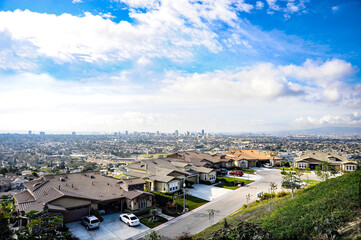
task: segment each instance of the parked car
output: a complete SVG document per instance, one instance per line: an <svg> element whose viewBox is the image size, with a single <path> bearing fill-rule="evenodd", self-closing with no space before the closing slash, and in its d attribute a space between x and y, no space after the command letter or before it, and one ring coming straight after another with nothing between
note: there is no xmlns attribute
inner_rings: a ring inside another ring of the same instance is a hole
<svg viewBox="0 0 361 240"><path fill-rule="evenodd" d="M133 214L120 214L119 219L120 217L120 220L127 224L129 226L136 226L140 224L140 222L138 218Z"/></svg>
<svg viewBox="0 0 361 240"><path fill-rule="evenodd" d="M228 171L227 170L222 168L223 169L220 169L216 170L217 175L223 176L228 174Z"/></svg>
<svg viewBox="0 0 361 240"><path fill-rule="evenodd" d="M302 181L298 179L295 179L291 181L282 181L282 187L288 188L292 188L292 186L295 188L300 188L308 185L307 184L307 183Z"/></svg>
<svg viewBox="0 0 361 240"><path fill-rule="evenodd" d="M273 167L272 164L268 163L265 163L263 166L266 168L272 168Z"/></svg>
<svg viewBox="0 0 361 240"><path fill-rule="evenodd" d="M81 222L85 227L86 225L87 230L93 229L95 228L99 228L100 226L100 221L97 217L93 216L85 216L81 218Z"/></svg>
<svg viewBox="0 0 361 240"><path fill-rule="evenodd" d="M236 176L242 176L245 174L240 170L235 170L228 173L231 175Z"/></svg>

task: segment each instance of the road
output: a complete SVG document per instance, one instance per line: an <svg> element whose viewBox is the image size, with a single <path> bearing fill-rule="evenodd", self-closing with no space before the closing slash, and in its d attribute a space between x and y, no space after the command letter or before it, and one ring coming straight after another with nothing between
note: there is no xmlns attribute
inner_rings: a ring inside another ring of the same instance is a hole
<svg viewBox="0 0 361 240"><path fill-rule="evenodd" d="M274 169L261 169L256 173L264 178L247 186L238 189L195 210L185 215L181 216L154 229L156 231L161 235L166 237L173 238L180 235L184 232L188 232L193 235L203 230L213 224L221 220L241 208L246 202L246 195L251 193L251 202L257 199L256 194L261 191L268 192L270 182L275 182L280 190L282 175L280 174L280 170ZM209 215L208 210L214 209L215 211L213 222L209 220Z"/></svg>

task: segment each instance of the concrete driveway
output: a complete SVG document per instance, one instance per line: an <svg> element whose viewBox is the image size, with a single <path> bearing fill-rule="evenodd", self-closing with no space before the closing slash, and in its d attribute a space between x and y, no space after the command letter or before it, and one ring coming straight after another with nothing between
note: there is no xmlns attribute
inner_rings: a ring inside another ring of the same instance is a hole
<svg viewBox="0 0 361 240"><path fill-rule="evenodd" d="M233 190L217 187L210 185L198 184L194 184L192 189L189 189L189 193L193 196L203 199L208 200L206 201L211 201L228 193L233 191Z"/></svg>
<svg viewBox="0 0 361 240"><path fill-rule="evenodd" d="M67 224L66 225L71 233L81 240L111 240L128 239L147 231L149 228L142 224L135 227L130 227L125 224L119 220L119 213L115 213L117 214L112 214L103 216L104 220L101 225L98 229L88 230L80 223L80 221Z"/></svg>

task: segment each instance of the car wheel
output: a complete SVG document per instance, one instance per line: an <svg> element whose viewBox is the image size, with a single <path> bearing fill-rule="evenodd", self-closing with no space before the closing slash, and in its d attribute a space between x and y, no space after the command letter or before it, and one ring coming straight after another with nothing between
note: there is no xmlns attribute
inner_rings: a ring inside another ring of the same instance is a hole
<svg viewBox="0 0 361 240"><path fill-rule="evenodd" d="M128 221L127 225L130 226L130 223Z"/></svg>

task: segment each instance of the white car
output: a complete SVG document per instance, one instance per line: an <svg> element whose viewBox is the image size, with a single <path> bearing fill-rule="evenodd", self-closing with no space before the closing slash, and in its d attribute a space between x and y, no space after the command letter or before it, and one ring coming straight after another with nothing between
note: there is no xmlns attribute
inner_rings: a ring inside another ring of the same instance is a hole
<svg viewBox="0 0 361 240"><path fill-rule="evenodd" d="M86 225L87 230L93 229L95 228L99 228L100 226L100 222L98 218L94 216L86 216L81 218L81 222L85 227Z"/></svg>
<svg viewBox="0 0 361 240"><path fill-rule="evenodd" d="M129 226L136 226L140 224L140 222L138 218L133 214L120 214L119 219L120 217L120 220L127 224Z"/></svg>

